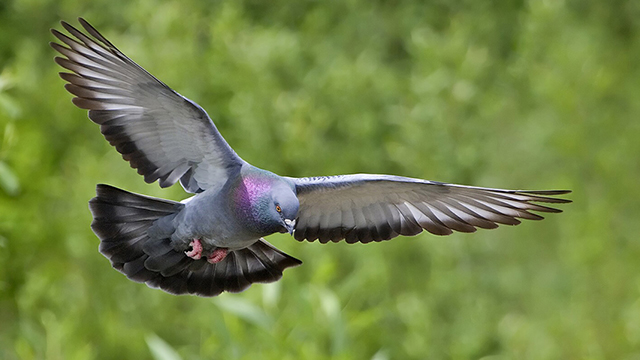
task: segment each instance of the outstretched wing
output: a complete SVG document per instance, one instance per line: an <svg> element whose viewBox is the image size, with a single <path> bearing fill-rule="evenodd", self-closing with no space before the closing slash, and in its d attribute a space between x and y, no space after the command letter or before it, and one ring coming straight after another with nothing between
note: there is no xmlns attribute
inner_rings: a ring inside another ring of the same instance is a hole
<svg viewBox="0 0 640 360"><path fill-rule="evenodd" d="M317 239L322 243L330 241L336 242L345 239L349 243L387 240L400 235L416 235L424 230L437 235L449 235L452 231L473 232L478 228L494 229L500 224L516 225L521 222L517 218L539 220L544 218L529 211L557 213L561 210L537 204L537 202L556 203L567 203L571 200L551 197L571 192L566 190L532 191L495 189L465 186L387 175L369 175L361 174L324 177L302 178L288 178L295 183L300 205L294 235L295 239L313 241Z"/></svg>
<svg viewBox="0 0 640 360"><path fill-rule="evenodd" d="M69 37L54 29L52 33L65 45L51 43L52 47L65 57L55 57L57 63L73 73L60 73L61 77L69 83L64 87L76 97L72 100L76 106L89 110L89 118L100 126L102 134L145 179L148 184L158 180L161 187L171 186L179 179L186 190L194 193L224 184L230 169L243 163L222 137L205 111L198 105L174 91L127 57L83 19L78 19L89 35L82 32L65 22L61 24L74 38Z"/></svg>

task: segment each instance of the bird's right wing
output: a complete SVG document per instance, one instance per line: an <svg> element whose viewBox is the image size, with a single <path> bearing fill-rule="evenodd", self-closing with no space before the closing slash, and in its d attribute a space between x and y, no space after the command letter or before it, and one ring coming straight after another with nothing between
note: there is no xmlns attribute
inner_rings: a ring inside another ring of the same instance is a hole
<svg viewBox="0 0 640 360"><path fill-rule="evenodd" d="M555 190L537 191L496 189L465 186L397 176L360 174L306 178L287 178L295 184L300 205L294 233L295 239L313 241L317 239L322 243L345 240L349 243L387 240L400 235L414 235L425 230L438 235L448 235L453 231L472 232L479 228L494 228L501 224L516 225L520 223L518 218L539 220L543 217L529 211L559 213L561 210L537 204L537 202L556 203L567 203L571 200L552 197L571 192L566 190Z"/></svg>
<svg viewBox="0 0 640 360"><path fill-rule="evenodd" d="M78 107L89 110L89 118L100 126L102 134L145 179L149 183L159 180L160 187L168 187L180 179L183 186L187 191L194 193L210 188L220 186L226 182L229 170L243 163L223 138L207 114L200 106L179 94L157 79L122 53L85 20L78 19L89 35L82 32L65 22L61 25L76 39L66 36L53 28L52 32L64 45L51 43L52 47L65 57L55 57L57 63L73 73L60 73L61 77L69 83L64 87L76 97L72 100Z"/></svg>

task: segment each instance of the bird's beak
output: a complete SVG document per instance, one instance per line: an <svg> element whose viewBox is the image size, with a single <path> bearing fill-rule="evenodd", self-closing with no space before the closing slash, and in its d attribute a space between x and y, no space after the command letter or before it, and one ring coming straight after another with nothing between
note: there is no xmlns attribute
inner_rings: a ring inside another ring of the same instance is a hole
<svg viewBox="0 0 640 360"><path fill-rule="evenodd" d="M296 220L284 219L286 231L287 230L290 234L292 236L295 228Z"/></svg>

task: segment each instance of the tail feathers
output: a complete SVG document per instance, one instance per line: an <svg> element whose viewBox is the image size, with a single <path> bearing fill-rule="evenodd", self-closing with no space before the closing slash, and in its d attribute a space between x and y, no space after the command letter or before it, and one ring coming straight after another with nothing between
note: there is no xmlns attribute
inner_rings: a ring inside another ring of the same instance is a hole
<svg viewBox="0 0 640 360"><path fill-rule="evenodd" d="M94 219L91 225L93 231L101 240L99 251L110 260L115 268L121 267L126 263L136 260L144 254L143 246L148 239L147 230L157 219L175 214L185 205L179 203L131 193L108 185L101 184L97 185L97 196L88 203Z"/></svg>
<svg viewBox="0 0 640 360"><path fill-rule="evenodd" d="M144 281L148 286L161 289L172 294L193 294L201 296L215 296L225 291L230 292L240 292L246 289L253 283L269 283L279 280L286 268L300 265L302 262L277 249L262 239L248 247L238 250L230 251L224 260L215 264L208 263L205 259L193 260L182 253L172 249L160 255L158 249L169 249L168 240L164 243L154 245L153 255L147 255L146 261L141 259L124 269L132 271L131 275L125 271L129 278L139 281Z"/></svg>
<svg viewBox="0 0 640 360"><path fill-rule="evenodd" d="M292 257L277 249L262 239L248 247L240 250L231 251L223 261L212 265L204 260L195 261L188 270L176 275L182 282L171 282L170 284L178 284L181 291L204 296L215 296L224 291L233 292L239 292L245 290L253 283L268 283L278 281L282 276L283 272L286 268L301 265L301 261ZM163 284L158 285L165 290L173 292L164 288Z"/></svg>
<svg viewBox="0 0 640 360"><path fill-rule="evenodd" d="M184 205L179 203L131 193L106 185L97 185L97 197L90 201L89 205L94 218L92 229L100 239L100 252L111 261L113 267L124 274L130 279L173 294L193 294L201 296L216 296L224 291L233 292L243 291L253 283L267 283L279 280L284 270L289 267L300 265L302 262L280 251L262 239L247 248L230 251L224 260L215 264L210 264L205 259L195 260L186 256L184 252L175 250L169 238L153 238L148 235L148 229L158 219L176 214Z"/></svg>

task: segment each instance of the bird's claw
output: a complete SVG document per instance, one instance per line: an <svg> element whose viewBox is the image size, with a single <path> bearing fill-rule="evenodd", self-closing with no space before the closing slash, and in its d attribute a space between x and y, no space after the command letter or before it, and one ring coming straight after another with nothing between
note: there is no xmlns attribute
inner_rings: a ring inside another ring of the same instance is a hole
<svg viewBox="0 0 640 360"><path fill-rule="evenodd" d="M185 251L185 255L195 260L199 260L202 256L203 247L199 239L195 239L191 241L189 245L191 246L192 250L188 251Z"/></svg>
<svg viewBox="0 0 640 360"><path fill-rule="evenodd" d="M228 253L228 249L226 248L217 248L207 257L207 261L212 264L215 264L220 262L225 259Z"/></svg>

